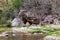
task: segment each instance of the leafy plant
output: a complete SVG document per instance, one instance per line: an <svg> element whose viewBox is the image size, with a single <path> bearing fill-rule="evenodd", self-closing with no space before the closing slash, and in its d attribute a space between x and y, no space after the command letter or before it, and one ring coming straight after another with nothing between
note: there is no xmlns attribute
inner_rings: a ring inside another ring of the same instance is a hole
<svg viewBox="0 0 60 40"><path fill-rule="evenodd" d="M13 0L13 7L18 9L23 3L23 0Z"/></svg>

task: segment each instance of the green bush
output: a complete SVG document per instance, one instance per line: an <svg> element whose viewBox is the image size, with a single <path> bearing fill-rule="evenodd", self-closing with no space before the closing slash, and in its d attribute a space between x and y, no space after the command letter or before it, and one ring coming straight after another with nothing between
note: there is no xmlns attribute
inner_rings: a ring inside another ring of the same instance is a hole
<svg viewBox="0 0 60 40"><path fill-rule="evenodd" d="M6 24L6 27L12 27L11 24L11 22L10 22Z"/></svg>
<svg viewBox="0 0 60 40"><path fill-rule="evenodd" d="M13 7L19 9L19 8L23 3L25 1L21 0L13 0Z"/></svg>

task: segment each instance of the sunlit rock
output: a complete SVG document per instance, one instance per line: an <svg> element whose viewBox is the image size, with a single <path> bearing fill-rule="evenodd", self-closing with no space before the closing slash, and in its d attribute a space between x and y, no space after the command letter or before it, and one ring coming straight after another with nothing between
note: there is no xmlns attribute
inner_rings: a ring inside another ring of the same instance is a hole
<svg viewBox="0 0 60 40"><path fill-rule="evenodd" d="M19 28L13 27L12 30L14 33L19 32L23 32L27 33L27 27L23 27Z"/></svg>
<svg viewBox="0 0 60 40"><path fill-rule="evenodd" d="M46 40L60 40L60 38L55 36L47 36L43 39Z"/></svg>
<svg viewBox="0 0 60 40"><path fill-rule="evenodd" d="M0 37L5 37L9 34L5 34L8 32L4 32L0 34Z"/></svg>
<svg viewBox="0 0 60 40"><path fill-rule="evenodd" d="M11 25L14 26L24 26L24 25L23 21L19 18L14 18Z"/></svg>
<svg viewBox="0 0 60 40"><path fill-rule="evenodd" d="M48 25L46 26L52 28L56 29L60 29L60 25L56 25L52 24L50 25Z"/></svg>

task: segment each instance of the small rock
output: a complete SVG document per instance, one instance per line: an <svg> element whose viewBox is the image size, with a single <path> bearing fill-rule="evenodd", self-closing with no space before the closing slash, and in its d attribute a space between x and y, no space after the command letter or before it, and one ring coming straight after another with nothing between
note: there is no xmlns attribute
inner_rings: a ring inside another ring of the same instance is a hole
<svg viewBox="0 0 60 40"><path fill-rule="evenodd" d="M14 36L16 36L16 34L11 34Z"/></svg>

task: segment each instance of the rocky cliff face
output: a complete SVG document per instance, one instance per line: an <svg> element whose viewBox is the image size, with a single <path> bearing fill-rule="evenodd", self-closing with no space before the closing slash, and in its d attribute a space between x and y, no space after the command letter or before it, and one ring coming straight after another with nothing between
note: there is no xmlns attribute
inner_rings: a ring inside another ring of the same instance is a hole
<svg viewBox="0 0 60 40"><path fill-rule="evenodd" d="M60 7L59 9L60 1L60 0L25 0L24 6L28 7L28 6L32 7L33 6L39 6L39 4L42 8L46 8L44 7L47 6L49 4L51 4L52 10L56 12L57 11L59 11Z"/></svg>
<svg viewBox="0 0 60 40"><path fill-rule="evenodd" d="M60 17L60 12L59 11L60 11L60 7L59 6L60 3L59 3L59 0L25 0L25 1L22 7L22 9L26 9L27 13L28 14L27 17L32 18L34 20L36 19L36 20L39 20L39 24L59 24L60 21L59 19L60 19L59 17ZM33 23L38 21L33 21ZM36 18L34 19L34 18ZM25 14L26 14L26 13ZM29 15L29 16L28 15ZM32 16L31 16L32 15Z"/></svg>

